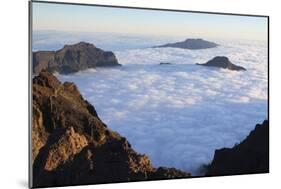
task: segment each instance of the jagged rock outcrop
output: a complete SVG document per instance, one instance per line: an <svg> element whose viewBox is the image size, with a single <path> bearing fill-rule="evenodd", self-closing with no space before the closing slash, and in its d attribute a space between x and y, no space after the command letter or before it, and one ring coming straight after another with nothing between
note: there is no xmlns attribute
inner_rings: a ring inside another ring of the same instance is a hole
<svg viewBox="0 0 281 189"><path fill-rule="evenodd" d="M59 186L68 185L89 184L111 182L117 182L137 180L144 180L174 178L189 177L191 174L172 168L158 168L153 167L148 157L138 153L134 150L126 139L110 129L100 120L94 107L83 98L74 83L66 82L62 84L57 78L47 71L43 69L39 74L33 78L33 100L32 104L33 110L32 136L33 142L32 146L33 160L33 187Z"/></svg>
<svg viewBox="0 0 281 189"><path fill-rule="evenodd" d="M108 51L104 51L96 47L92 44L84 42L82 42L72 45L66 45L61 49L57 51L41 51L33 52L33 73L38 74L42 69L46 69L50 72L57 72L63 74L67 74L72 73L90 68L101 67L116 66L120 66L115 56L112 52Z"/></svg>
<svg viewBox="0 0 281 189"><path fill-rule="evenodd" d="M269 173L269 127L267 119L261 124L257 124L254 130L250 133L248 137L239 144L234 146L233 148L225 148L217 150L215 152L214 158L210 165L207 168L206 176L228 175L239 174L264 173Z"/></svg>
<svg viewBox="0 0 281 189"><path fill-rule="evenodd" d="M158 46L155 46L155 48L171 47L176 48L188 49L195 50L202 49L213 48L218 46L218 44L201 39L186 39L185 41L173 43L170 43Z"/></svg>
<svg viewBox="0 0 281 189"><path fill-rule="evenodd" d="M216 57L215 57L207 62L203 64L198 64L197 62L197 65L205 66L216 67L232 70L239 71L246 71L246 69L240 66L238 66L230 62L230 61L227 57L223 56L218 56Z"/></svg>

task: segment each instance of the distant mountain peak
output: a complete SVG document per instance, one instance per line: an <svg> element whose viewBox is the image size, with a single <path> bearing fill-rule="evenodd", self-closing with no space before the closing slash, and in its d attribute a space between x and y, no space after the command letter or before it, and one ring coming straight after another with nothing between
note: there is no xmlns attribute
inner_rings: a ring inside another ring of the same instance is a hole
<svg viewBox="0 0 281 189"><path fill-rule="evenodd" d="M170 43L154 47L156 48L171 47L177 48L188 49L194 50L201 49L213 48L218 46L219 45L213 42L207 41L200 38L194 38L196 39L189 38L181 42Z"/></svg>
<svg viewBox="0 0 281 189"><path fill-rule="evenodd" d="M57 72L63 74L67 74L72 73L91 68L99 67L120 66L113 52L109 51L104 51L94 46L93 44L82 41L78 43L69 45L64 45L63 48L56 51L43 51L33 52L33 73L38 74L43 68L51 72Z"/></svg>
<svg viewBox="0 0 281 189"><path fill-rule="evenodd" d="M236 65L229 61L228 57L222 56L217 56L203 64L196 63L198 64L196 65L208 66L213 67L217 67L231 70L242 71L246 71L246 69L244 67Z"/></svg>
<svg viewBox="0 0 281 189"><path fill-rule="evenodd" d="M197 38L191 39L193 38L188 38L184 41L188 42L189 41L206 41L201 38Z"/></svg>
<svg viewBox="0 0 281 189"><path fill-rule="evenodd" d="M64 48L67 47L71 47L69 48L74 47L90 47L88 46L96 48L94 44L89 43L82 41L74 44L66 44L65 43Z"/></svg>

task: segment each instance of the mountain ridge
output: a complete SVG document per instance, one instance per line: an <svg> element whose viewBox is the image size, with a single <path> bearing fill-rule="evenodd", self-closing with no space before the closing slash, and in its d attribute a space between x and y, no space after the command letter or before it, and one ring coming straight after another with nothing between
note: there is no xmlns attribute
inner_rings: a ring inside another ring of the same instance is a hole
<svg viewBox="0 0 281 189"><path fill-rule="evenodd" d="M195 50L204 49L213 48L219 46L219 45L213 42L207 41L200 38L194 39L190 38L180 42L170 43L169 43L162 45L158 46L154 46L154 48L161 48L170 47L186 49Z"/></svg>
<svg viewBox="0 0 281 189"><path fill-rule="evenodd" d="M104 51L98 48L94 45L89 43L84 42L80 42L75 44L69 45L64 45L64 47L56 51L39 51L33 52L33 73L38 74L42 69L46 69L50 72L57 72L61 74L68 74L73 73L90 68L103 67L122 66L118 62L116 57L113 52L109 51Z"/></svg>

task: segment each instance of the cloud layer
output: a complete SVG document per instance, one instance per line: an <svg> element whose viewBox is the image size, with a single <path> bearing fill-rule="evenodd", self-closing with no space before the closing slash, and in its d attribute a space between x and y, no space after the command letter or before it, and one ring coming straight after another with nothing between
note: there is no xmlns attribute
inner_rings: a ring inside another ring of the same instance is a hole
<svg viewBox="0 0 281 189"><path fill-rule="evenodd" d="M119 68L89 70L66 76L58 75L61 81L72 81L76 83L84 96L88 100L95 106L100 117L111 128L126 137L135 149L139 152L148 154L155 166L161 166L174 167L188 171L196 175L200 174L200 167L212 160L215 148L231 147L246 137L256 124L267 118L267 50L265 44L255 43L239 43L220 41L221 47L203 50L187 50L172 48L151 48L116 51L115 53L119 61L123 66ZM235 64L245 67L248 71L240 72L193 65L197 62L203 63L214 57L215 56L227 56ZM159 65L160 61L174 63L170 65Z"/></svg>

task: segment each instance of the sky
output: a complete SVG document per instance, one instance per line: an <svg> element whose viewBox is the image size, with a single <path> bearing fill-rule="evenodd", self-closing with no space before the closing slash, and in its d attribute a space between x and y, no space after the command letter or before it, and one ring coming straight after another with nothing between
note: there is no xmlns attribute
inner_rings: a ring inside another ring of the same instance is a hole
<svg viewBox="0 0 281 189"><path fill-rule="evenodd" d="M77 5L63 4L56 4L37 2L33 2L33 31L50 30L74 32L110 32L148 35L169 36L194 36L212 38L246 39L251 40L267 41L267 17L255 17L200 13L165 11L149 10L131 9Z"/></svg>

